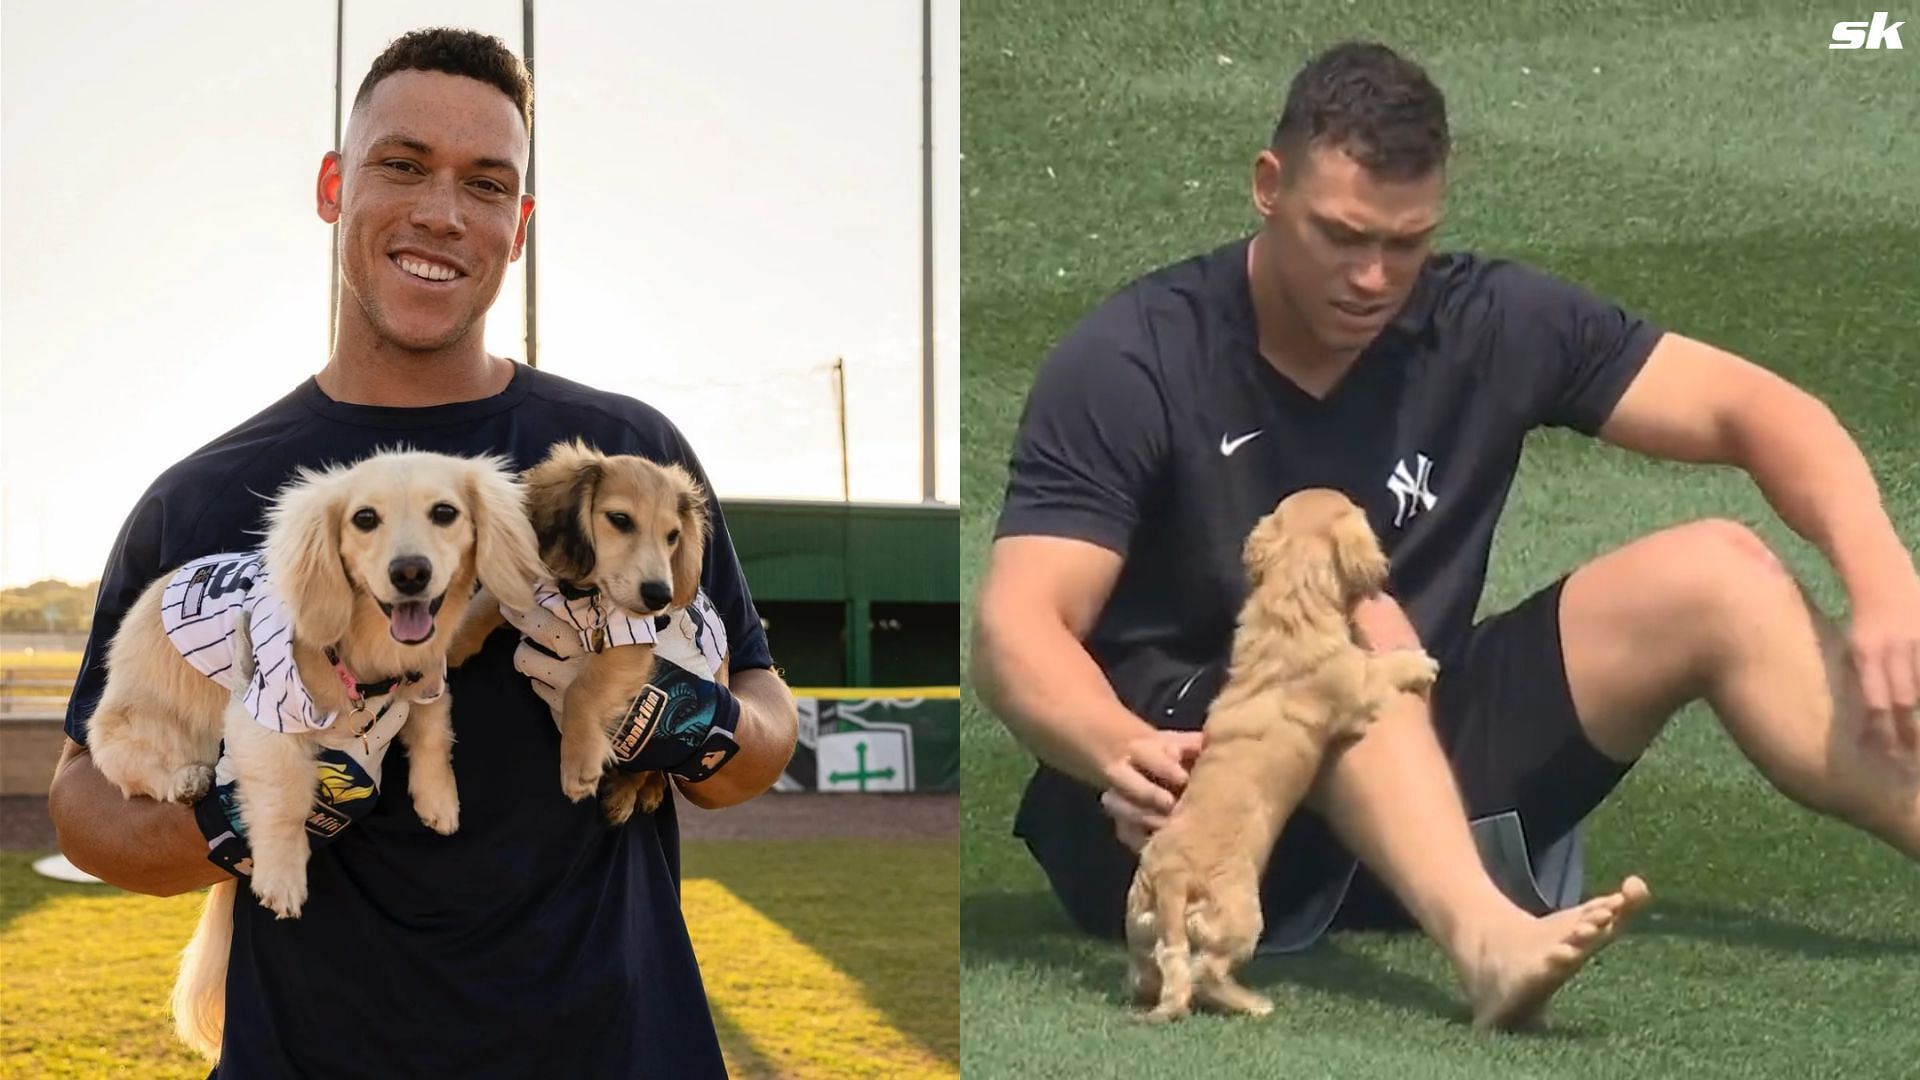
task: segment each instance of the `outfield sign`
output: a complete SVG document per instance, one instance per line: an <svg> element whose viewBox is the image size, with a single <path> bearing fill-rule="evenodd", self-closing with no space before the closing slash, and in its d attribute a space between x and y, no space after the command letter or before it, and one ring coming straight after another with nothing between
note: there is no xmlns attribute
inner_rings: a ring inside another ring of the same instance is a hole
<svg viewBox="0 0 1920 1080"><path fill-rule="evenodd" d="M833 689L795 691L799 717L798 745L775 790L868 793L958 790L959 779L958 688L936 687L905 690Z"/></svg>

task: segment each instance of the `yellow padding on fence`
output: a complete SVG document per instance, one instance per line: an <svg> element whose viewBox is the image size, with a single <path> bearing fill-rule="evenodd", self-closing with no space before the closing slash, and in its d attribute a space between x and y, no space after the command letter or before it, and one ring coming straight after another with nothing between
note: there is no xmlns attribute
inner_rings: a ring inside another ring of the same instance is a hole
<svg viewBox="0 0 1920 1080"><path fill-rule="evenodd" d="M936 686L930 687L842 688L792 688L793 696L830 700L913 699L959 699L960 691L957 686Z"/></svg>
<svg viewBox="0 0 1920 1080"><path fill-rule="evenodd" d="M885 1015L866 1001L861 985L716 880L692 879L682 882L682 906L709 1000L725 1044L742 1039L751 1047L744 1053L729 1044L729 1071L738 1077L957 1078L959 1070L890 1025Z"/></svg>

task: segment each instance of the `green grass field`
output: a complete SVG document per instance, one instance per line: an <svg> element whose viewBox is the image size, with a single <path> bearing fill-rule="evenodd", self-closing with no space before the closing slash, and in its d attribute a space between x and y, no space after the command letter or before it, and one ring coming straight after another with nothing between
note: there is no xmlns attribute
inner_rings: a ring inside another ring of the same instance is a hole
<svg viewBox="0 0 1920 1080"><path fill-rule="evenodd" d="M963 11L964 575L976 587L1004 484L1005 451L1033 369L1053 342L1096 301L1137 274L1251 230L1247 172L1301 59L1343 36L1380 36L1425 64L1448 95L1456 148L1445 246L1522 258L1609 295L1668 327L1742 352L1826 399L1867 449L1904 538L1920 543L1920 353L1913 336L1920 313L1920 142L1912 135L1920 71L1914 52L1829 52L1831 24L1871 13L1744 3L1259 3L1246 0L1018 3L974 0ZM1473 1037L1436 951L1416 938L1349 934L1304 959L1256 962L1248 981L1275 994L1279 1011L1265 1022L1203 1018L1167 1031L1137 1028L1121 1009L1119 950L1075 938L1008 827L1031 761L968 692L963 706L962 1003L965 1073L986 1076L1810 1077L1916 1075L1920 1058L1920 871L1884 848L1787 804L1760 781L1700 708L1685 713L1590 824L1589 880L1642 872L1656 888L1655 910L1561 996L1545 1036ZM1781 526L1743 475L1644 462L1578 437L1541 434L1532 442L1497 543L1485 608L1501 609L1592 556L1664 525L1713 514L1749 522L1774 544L1830 611L1845 600L1817 553Z"/></svg>
<svg viewBox="0 0 1920 1080"><path fill-rule="evenodd" d="M731 1075L747 1080L898 1078L940 1080L958 1075L959 1035L956 999L955 851L953 841L702 841L683 848L683 905ZM30 872L30 855L0 852L0 1075L21 1080L76 1080L96 1077L189 1078L206 1076L206 1066L174 1039L165 1006L178 955L199 916L201 893L164 899L132 895L102 886L53 883Z"/></svg>

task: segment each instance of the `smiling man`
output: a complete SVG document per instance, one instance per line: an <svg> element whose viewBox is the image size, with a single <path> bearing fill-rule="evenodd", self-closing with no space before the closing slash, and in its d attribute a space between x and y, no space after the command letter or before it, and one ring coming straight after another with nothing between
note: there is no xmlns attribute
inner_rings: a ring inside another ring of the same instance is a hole
<svg viewBox="0 0 1920 1080"><path fill-rule="evenodd" d="M453 836L428 831L403 798L364 798L373 788L406 791L407 757L327 760L318 816L346 826L316 834L303 916L278 922L244 891L235 911L219 1076L707 1077L725 1072L678 900L678 839L673 800L617 829L604 825L597 800L572 803L561 793L558 734L548 708L580 666L578 637L557 618L541 612L516 617L528 640L501 633L451 677L461 815ZM316 189L318 217L337 226L342 288L334 355L312 380L160 475L126 521L103 579L95 623L67 719L68 743L49 800L63 851L78 866L115 885L159 896L187 892L248 868L245 842L216 791L192 807L121 797L86 755L87 722L104 685L106 648L134 597L155 577L197 557L251 547L269 495L300 468L354 460L394 444L458 455L499 454L526 468L560 441L581 438L604 451L684 464L705 484L697 459L670 421L639 401L581 386L484 351L484 319L524 242L534 199L524 192L533 92L525 66L496 39L464 31L430 29L394 41L360 85L342 149L324 155ZM716 503L702 578L700 625L725 631L724 648L688 624L663 628L655 683L670 701L631 767L669 773L687 800L703 808L738 804L774 783L795 745L796 720ZM730 657L731 692L712 681L723 654ZM291 341L262 343L263 350L307 347ZM705 642L673 655L674 640Z"/></svg>
<svg viewBox="0 0 1920 1080"><path fill-rule="evenodd" d="M1582 903L1544 865L1687 701L1706 699L1744 754L1788 798L1852 823L1920 860L1920 585L1859 450L1822 403L1747 360L1656 327L1583 289L1509 260L1430 250L1443 213L1450 142L1444 97L1419 67L1380 45L1348 42L1317 56L1296 75L1272 138L1251 170L1257 233L1145 276L1110 298L1069 333L1038 373L1017 432L1002 515L979 600L972 675L984 699L1040 761L1015 823L1072 918L1088 932L1118 939L1136 850L1165 821L1200 746L1208 704L1223 684L1235 613L1247 589L1238 554L1247 531L1285 495L1305 487L1336 487L1364 506L1392 561L1388 595L1363 606L1356 630L1375 649L1422 645L1442 663L1432 702L1409 696L1323 767L1316 792L1282 837L1262 892L1269 949L1300 948L1332 925L1419 925L1447 952L1481 1026L1524 1026L1650 895L1632 876ZM1809 606L1795 580L1750 530L1723 520L1682 524L1600 556L1510 610L1476 622L1492 539L1529 430L1565 426L1654 457L1743 467L1787 524L1827 554L1853 601L1845 633Z"/></svg>

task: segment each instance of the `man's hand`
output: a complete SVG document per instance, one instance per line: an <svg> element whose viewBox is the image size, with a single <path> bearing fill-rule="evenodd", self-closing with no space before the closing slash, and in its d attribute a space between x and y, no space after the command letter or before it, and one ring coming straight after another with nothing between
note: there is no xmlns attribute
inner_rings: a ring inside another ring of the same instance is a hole
<svg viewBox="0 0 1920 1080"><path fill-rule="evenodd" d="M1121 758L1108 765L1102 772L1108 786L1101 796L1102 809L1115 821L1116 834L1122 842L1137 853L1153 833L1163 827L1188 779L1188 770L1203 747L1204 737L1201 731L1156 731L1128 743Z"/></svg>
<svg viewBox="0 0 1920 1080"><path fill-rule="evenodd" d="M631 743L616 765L626 771L664 770L673 776L690 803L709 809L738 803L761 793L778 779L794 748L798 727L792 697L778 677L754 668L732 673L731 688L717 680L729 650L724 640L699 641L681 621L693 617L682 611L660 636L655 649L655 673L615 735L616 748ZM558 722L567 688L584 668L586 655L576 629L543 609L522 613L503 610L503 614L524 636L515 654L515 668L527 676ZM709 610L702 622L705 634L723 634L719 618Z"/></svg>
<svg viewBox="0 0 1920 1080"><path fill-rule="evenodd" d="M1849 651L1858 675L1865 712L1860 738L1865 746L1885 752L1920 757L1920 581L1910 564L1894 575L1895 585L1867 590L1855 598L1848 635Z"/></svg>

